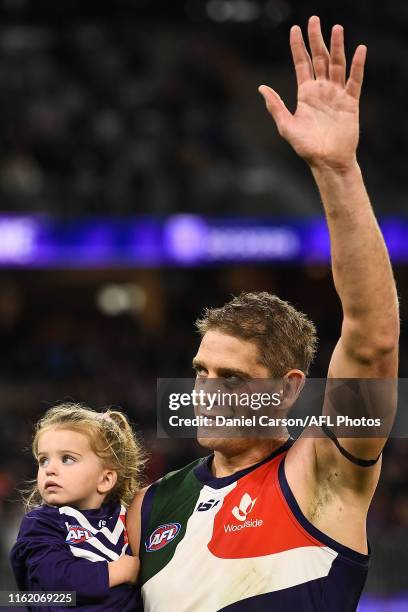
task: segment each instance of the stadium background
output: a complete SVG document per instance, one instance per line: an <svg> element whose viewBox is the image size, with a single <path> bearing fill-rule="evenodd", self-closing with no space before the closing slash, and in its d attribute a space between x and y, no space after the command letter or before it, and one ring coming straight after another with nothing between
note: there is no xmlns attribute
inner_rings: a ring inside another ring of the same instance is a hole
<svg viewBox="0 0 408 612"><path fill-rule="evenodd" d="M368 62L361 109L361 139L359 158L376 212L402 224L406 215L407 120L405 91L408 80L408 10L403 0L377 5L367 1L299 2L292 0L189 0L182 2L135 0L35 0L0 0L0 213L43 216L81 225L81 219L118 216L132 224L138 214L161 218L178 213L241 220L255 217L269 223L284 216L289 223L322 215L321 205L308 169L279 137L256 89L263 81L274 86L293 109L295 102L295 85L288 44L289 26L296 22L304 26L310 14L320 14L325 32L336 21L345 25L348 54L360 41L368 45ZM191 376L190 362L198 343L193 322L205 305L218 305L242 290L270 290L305 311L317 324L320 343L311 376L323 376L340 329L341 311L325 261L247 261L244 252L237 261L175 265L87 266L74 252L67 266L54 269L51 255L46 266L3 259L0 272L0 589L13 586L6 557L22 515L16 491L35 470L27 448L33 421L48 407L63 399L79 400L94 407L119 406L127 412L142 433L151 456L148 481L198 456L196 444L155 439L155 377ZM392 440L386 447L382 479L369 518L369 533L374 556L361 610L407 610L408 524L408 445L405 440ZM404 324L407 314L408 272L403 248L395 264L403 321L400 376L408 377L408 343Z"/></svg>

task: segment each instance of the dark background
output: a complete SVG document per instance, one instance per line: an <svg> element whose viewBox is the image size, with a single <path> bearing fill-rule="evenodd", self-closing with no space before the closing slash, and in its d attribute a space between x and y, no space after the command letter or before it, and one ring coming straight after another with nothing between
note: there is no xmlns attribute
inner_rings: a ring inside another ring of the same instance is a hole
<svg viewBox="0 0 408 612"><path fill-rule="evenodd" d="M279 137L256 89L261 82L272 85L294 110L296 91L288 43L289 27L295 22L305 27L309 14L320 14L325 34L335 22L345 25L348 57L358 43L368 44L368 61L361 105L361 136L359 158L376 212L380 215L405 215L407 151L406 89L408 81L408 8L402 0L377 5L367 1L299 2L284 0L156 2L131 0L79 1L4 0L0 2L0 211L41 212L59 216L166 214L189 211L206 215L310 216L323 214L320 201L307 167ZM155 439L155 401L156 377L191 376L191 360L199 343L193 322L206 305L219 305L242 290L270 290L308 314L318 327L319 353L310 375L325 376L330 355L340 331L341 311L328 267L310 266L256 265L187 269L65 270L1 270L0 275L0 454L1 588L12 586L6 563L7 551L15 538L21 514L16 491L35 472L28 448L33 424L46 408L68 398L99 408L114 404L127 412L143 435L151 456L147 481L191 460L200 452L194 441L176 442ZM366 593L389 596L407 589L408 497L408 446L405 440L392 440L386 447L382 480L369 516L369 530L374 556ZM139 297L117 316L108 316L101 306L101 291L112 284L136 291ZM401 376L408 376L408 345L405 327L407 308L408 268L401 266L395 269L402 310Z"/></svg>

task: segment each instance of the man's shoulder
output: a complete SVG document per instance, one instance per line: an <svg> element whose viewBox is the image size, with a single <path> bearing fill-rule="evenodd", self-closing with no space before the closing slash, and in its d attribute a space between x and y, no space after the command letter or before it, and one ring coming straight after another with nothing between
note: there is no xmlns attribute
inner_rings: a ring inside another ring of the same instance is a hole
<svg viewBox="0 0 408 612"><path fill-rule="evenodd" d="M203 485L197 477L195 473L196 469L206 458L199 458L176 470L174 470L166 474L161 478L154 482L144 490L141 502L144 508L154 506L156 509L160 507L165 506L169 503L173 504L177 504L180 499L190 498L196 496Z"/></svg>
<svg viewBox="0 0 408 612"><path fill-rule="evenodd" d="M199 458L184 466L175 470L170 471L157 481L156 480L157 484L162 483L169 482L174 483L177 481L185 479L189 475L194 473L195 468L206 460L206 458Z"/></svg>
<svg viewBox="0 0 408 612"><path fill-rule="evenodd" d="M173 495L180 491L180 487L184 482L190 483L194 482L199 484L194 475L195 468L203 462L206 458L199 458L180 468L169 472L149 485L140 490L135 496L128 510L128 519L133 520L134 516L141 512L141 507L149 504L149 500L154 500L159 489L161 497L166 491Z"/></svg>

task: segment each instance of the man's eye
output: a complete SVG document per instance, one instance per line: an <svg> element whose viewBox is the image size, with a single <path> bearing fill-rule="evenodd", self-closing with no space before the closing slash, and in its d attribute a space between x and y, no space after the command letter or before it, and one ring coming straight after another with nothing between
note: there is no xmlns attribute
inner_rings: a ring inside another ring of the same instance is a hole
<svg viewBox="0 0 408 612"><path fill-rule="evenodd" d="M207 374L205 370L201 369L199 369L195 368L194 370L196 378L199 379L203 379L207 378Z"/></svg>
<svg viewBox="0 0 408 612"><path fill-rule="evenodd" d="M234 375L230 375L232 376L228 376L224 377L224 379L227 385L232 386L238 386L242 384L243 383L243 379L241 377Z"/></svg>
<svg viewBox="0 0 408 612"><path fill-rule="evenodd" d="M68 455L64 455L62 459L63 463L70 464L75 462L75 459L72 457Z"/></svg>

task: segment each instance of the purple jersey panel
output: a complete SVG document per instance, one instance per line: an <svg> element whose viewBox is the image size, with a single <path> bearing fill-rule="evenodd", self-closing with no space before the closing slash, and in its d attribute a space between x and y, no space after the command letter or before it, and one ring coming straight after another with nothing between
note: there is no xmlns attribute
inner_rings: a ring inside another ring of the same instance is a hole
<svg viewBox="0 0 408 612"><path fill-rule="evenodd" d="M16 543L11 552L11 562L19 590L68 591L75 591L77 595L77 608L88 611L125 612L136 611L139 597L135 588L125 584L109 589L108 562L116 560L123 554L130 554L125 526L125 509L117 504L104 504L100 509L81 511L69 506L59 508L44 505L34 509L24 517ZM38 612L49 610L54 612L68 608L45 607L32 608Z"/></svg>

